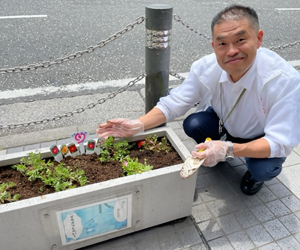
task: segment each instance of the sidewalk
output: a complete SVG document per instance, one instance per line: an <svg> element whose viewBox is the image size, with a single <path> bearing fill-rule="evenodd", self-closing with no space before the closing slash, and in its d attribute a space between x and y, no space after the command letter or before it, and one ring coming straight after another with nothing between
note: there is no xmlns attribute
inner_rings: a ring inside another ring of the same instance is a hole
<svg viewBox="0 0 300 250"><path fill-rule="evenodd" d="M198 199L194 202L191 216L138 232L91 246L83 248L87 250L130 249L137 250L141 249L182 250L222 249L220 250L239 249L243 250L250 249L269 250L284 249L300 249L300 186L299 181L300 173L297 169L300 163L300 147L298 146L287 159L282 172L279 177L266 183L261 191L253 196L247 196L241 193L239 188L240 180L246 169L244 159L238 157L232 162L223 162L212 168L201 167L198 172L197 185ZM187 148L191 151L195 145L194 141L186 136L182 129L182 118L166 125L172 127ZM0 151L0 155L41 147L45 147L53 143L53 141L12 148ZM62 139L55 141L58 145L62 143L70 142L71 139Z"/></svg>

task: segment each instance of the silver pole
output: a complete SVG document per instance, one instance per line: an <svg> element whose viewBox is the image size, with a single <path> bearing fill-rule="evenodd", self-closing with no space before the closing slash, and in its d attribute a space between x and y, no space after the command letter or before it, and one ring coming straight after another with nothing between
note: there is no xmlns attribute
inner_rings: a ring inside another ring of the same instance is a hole
<svg viewBox="0 0 300 250"><path fill-rule="evenodd" d="M172 26L173 14L173 8L164 4L155 4L146 6L146 50L145 54L146 58L145 67L146 74L145 93L145 111L146 113L154 107L159 100L159 98L168 94L169 78L170 52L170 38Z"/></svg>

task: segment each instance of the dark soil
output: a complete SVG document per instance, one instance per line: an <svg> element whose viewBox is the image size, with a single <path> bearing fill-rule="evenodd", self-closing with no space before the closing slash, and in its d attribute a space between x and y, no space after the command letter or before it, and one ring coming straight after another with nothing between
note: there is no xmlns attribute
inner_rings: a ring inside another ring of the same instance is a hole
<svg viewBox="0 0 300 250"><path fill-rule="evenodd" d="M116 178L123 177L124 175L121 162L115 161L102 163L98 160L99 156L95 154L89 155L81 155L73 158L69 156L62 160L69 167L75 166L79 169L83 169L88 179L88 185ZM9 165L5 167L0 167L0 184L4 182L7 183L11 181L15 183L15 187L9 189L10 195L20 194L20 200L30 198L55 192L54 188L48 187L46 186L39 180L32 182L28 181L28 177L25 177L17 171L12 169ZM166 153L164 152L155 152L147 150L142 151L136 147L131 150L129 155L133 159L138 158L140 163L144 163L144 159L147 158L147 164L153 166L153 170L164 167L182 163L183 161L175 150L172 148L171 152ZM40 191L40 187L44 187L42 192ZM56 161L55 164L59 164Z"/></svg>

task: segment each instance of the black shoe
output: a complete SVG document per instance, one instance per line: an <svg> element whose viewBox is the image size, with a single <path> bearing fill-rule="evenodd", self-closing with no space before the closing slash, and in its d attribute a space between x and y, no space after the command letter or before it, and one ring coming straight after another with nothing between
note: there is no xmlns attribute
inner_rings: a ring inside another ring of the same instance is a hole
<svg viewBox="0 0 300 250"><path fill-rule="evenodd" d="M262 187L264 183L263 181L261 182L255 182L252 180L249 179L252 177L252 176L248 170L243 177L240 184L241 190L244 194L249 195L253 195L257 193Z"/></svg>

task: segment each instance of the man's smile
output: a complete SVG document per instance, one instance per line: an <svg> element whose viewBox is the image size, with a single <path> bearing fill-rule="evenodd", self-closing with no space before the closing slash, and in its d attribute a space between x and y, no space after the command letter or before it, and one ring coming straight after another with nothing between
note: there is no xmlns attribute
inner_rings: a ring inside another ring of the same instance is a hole
<svg viewBox="0 0 300 250"><path fill-rule="evenodd" d="M242 60L243 59L245 58L243 57L237 57L239 58L234 58L230 59L225 62L226 64L230 63L229 64L238 62Z"/></svg>

